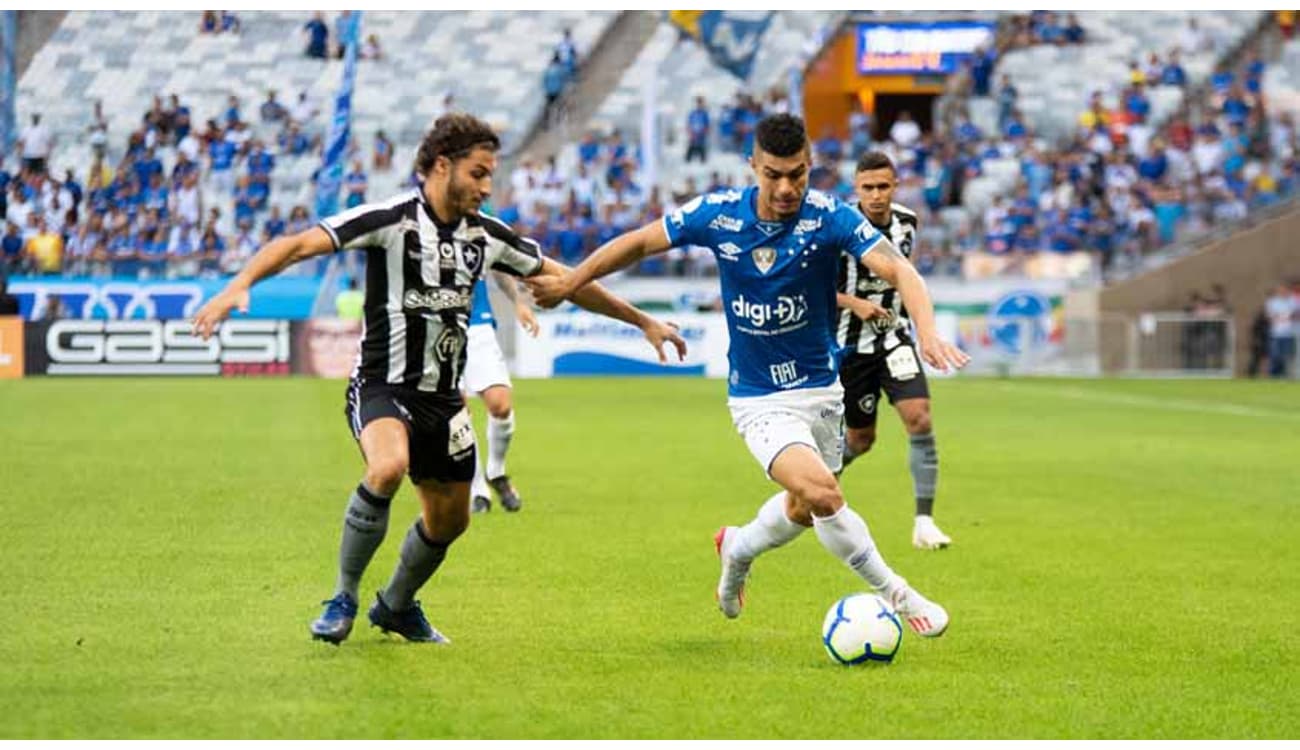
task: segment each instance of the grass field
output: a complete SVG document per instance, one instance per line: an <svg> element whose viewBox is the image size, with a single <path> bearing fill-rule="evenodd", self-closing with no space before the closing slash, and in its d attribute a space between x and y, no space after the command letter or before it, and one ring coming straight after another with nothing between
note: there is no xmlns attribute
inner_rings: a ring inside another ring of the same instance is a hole
<svg viewBox="0 0 1300 750"><path fill-rule="evenodd" d="M846 670L828 661L818 640L822 615L834 600L863 586L808 535L757 562L743 618L727 622L712 601L718 569L710 537L719 524L745 522L772 490L730 425L720 381L573 380L517 383L518 429L510 466L526 501L522 514L478 516L421 597L432 622L455 641L447 648L412 645L382 636L363 621L340 649L309 641L307 626L332 588L342 510L362 467L342 417L343 383L305 380L48 380L0 382L0 571L0 737L249 737L520 738L1295 737L1300 734L1299 648L1300 390L1296 383L961 380L936 383L935 419L943 470L936 514L956 546L934 554L910 549L910 484L900 426L886 413L877 452L845 474L846 497L863 513L893 567L952 612L952 628L936 642L907 635L894 665ZM397 498L388 538L362 585L367 598L386 581L417 504L408 487Z"/></svg>

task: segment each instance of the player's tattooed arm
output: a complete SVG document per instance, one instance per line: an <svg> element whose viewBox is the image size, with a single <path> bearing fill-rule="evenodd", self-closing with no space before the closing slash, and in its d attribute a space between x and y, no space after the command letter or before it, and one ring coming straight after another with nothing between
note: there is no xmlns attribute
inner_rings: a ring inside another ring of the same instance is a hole
<svg viewBox="0 0 1300 750"><path fill-rule="evenodd" d="M661 221L655 221L618 236L603 245L586 258L580 265L559 277L549 276L532 276L527 282L539 306L546 308L554 307L567 298L578 301L574 294L585 285L612 272L628 267L646 257L668 250L672 246Z"/></svg>
<svg viewBox="0 0 1300 750"><path fill-rule="evenodd" d="M860 256L862 264L878 276L896 288L916 327L922 358L938 370L959 369L969 362L969 356L953 345L945 341L938 335L934 314L933 304L923 279L907 258L900 253L888 240L879 239L868 252Z"/></svg>
<svg viewBox="0 0 1300 750"><path fill-rule="evenodd" d="M511 302L514 307L516 317L520 324L530 336L536 337L540 329L537 319L525 295L520 295L517 288L517 283L513 278L498 272L492 272L493 279L497 286Z"/></svg>
<svg viewBox="0 0 1300 750"><path fill-rule="evenodd" d="M850 310L858 317L864 320L871 320L877 318L885 318L889 316L890 312L873 301L856 297L843 293L836 293L837 307Z"/></svg>
<svg viewBox="0 0 1300 750"><path fill-rule="evenodd" d="M582 284L572 295L572 302L585 309L635 326L641 330L656 352L661 363L667 361L662 348L665 343L671 343L678 353L679 361L684 359L687 348L685 342L678 333L678 326L664 322L639 310L630 303L609 291L596 281ZM573 269L548 258L543 261L540 273L527 279L531 288L538 281L550 282L575 273Z"/></svg>

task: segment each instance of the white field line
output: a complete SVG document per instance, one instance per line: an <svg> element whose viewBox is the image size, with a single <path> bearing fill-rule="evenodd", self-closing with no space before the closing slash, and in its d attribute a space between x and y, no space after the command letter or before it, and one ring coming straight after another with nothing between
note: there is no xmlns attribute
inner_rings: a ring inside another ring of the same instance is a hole
<svg viewBox="0 0 1300 750"><path fill-rule="evenodd" d="M1100 392L1074 386L1047 385L1007 382L997 383L998 390L1020 394L1031 393L1057 396L1077 400L1173 411L1243 417L1300 421L1300 412L1270 411L1260 408L1220 401L1199 401L1177 398L1167 398L1141 395Z"/></svg>

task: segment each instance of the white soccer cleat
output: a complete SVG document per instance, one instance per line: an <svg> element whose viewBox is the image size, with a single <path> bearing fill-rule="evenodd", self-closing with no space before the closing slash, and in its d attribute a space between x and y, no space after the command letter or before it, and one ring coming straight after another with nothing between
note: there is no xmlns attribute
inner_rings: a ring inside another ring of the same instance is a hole
<svg viewBox="0 0 1300 750"><path fill-rule="evenodd" d="M726 617L734 619L740 615L744 599L744 585L748 575L751 563L747 561L743 562L735 559L730 554L736 535L739 531L739 527L721 527L714 537L715 548L721 561L721 574L716 593L719 607Z"/></svg>
<svg viewBox="0 0 1300 750"><path fill-rule="evenodd" d="M912 543L915 548L926 550L934 550L946 548L952 543L952 539L939 529L931 516L916 516L912 538Z"/></svg>
<svg viewBox="0 0 1300 750"><path fill-rule="evenodd" d="M943 607L927 599L901 579L888 597L898 614L917 635L924 637L938 637L944 633L949 623L949 615Z"/></svg>

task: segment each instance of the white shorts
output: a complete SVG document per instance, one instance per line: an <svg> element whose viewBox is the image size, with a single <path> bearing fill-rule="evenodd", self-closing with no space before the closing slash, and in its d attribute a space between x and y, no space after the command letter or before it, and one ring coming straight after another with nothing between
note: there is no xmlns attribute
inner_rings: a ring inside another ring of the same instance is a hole
<svg viewBox="0 0 1300 750"><path fill-rule="evenodd" d="M837 472L842 468L843 424L844 407L842 386L838 382L830 386L780 392L757 397L729 398L728 404L735 426L769 478L772 463L783 450L793 444L807 445L817 451L831 472Z"/></svg>
<svg viewBox="0 0 1300 750"><path fill-rule="evenodd" d="M462 382L462 388L473 393L480 393L495 385L512 386L507 365L497 339L494 327L487 323L468 326L467 343L467 361Z"/></svg>

